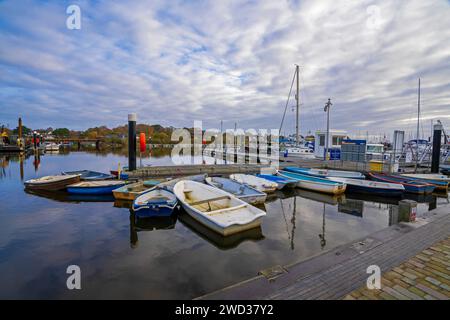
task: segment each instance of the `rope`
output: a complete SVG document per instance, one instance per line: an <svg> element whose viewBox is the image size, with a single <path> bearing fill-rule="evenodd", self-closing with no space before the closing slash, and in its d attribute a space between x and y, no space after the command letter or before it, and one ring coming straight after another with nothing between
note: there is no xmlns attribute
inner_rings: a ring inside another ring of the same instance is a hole
<svg viewBox="0 0 450 320"><path fill-rule="evenodd" d="M281 131L284 121L287 109L289 103L292 90L293 87L296 74L296 71L294 71L294 74L291 85L285 107L282 119L280 126L279 133L281 136Z"/></svg>

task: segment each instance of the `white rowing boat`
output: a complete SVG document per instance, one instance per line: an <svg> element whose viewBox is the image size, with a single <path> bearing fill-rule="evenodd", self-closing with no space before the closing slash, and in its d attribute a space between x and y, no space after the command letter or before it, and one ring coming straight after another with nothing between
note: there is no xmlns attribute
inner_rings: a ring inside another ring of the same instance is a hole
<svg viewBox="0 0 450 320"><path fill-rule="evenodd" d="M238 182L244 184L246 184L259 191L267 193L271 193L277 190L278 186L279 185L275 182L271 181L258 177L252 175L240 174L232 174L231 176L230 174L230 179Z"/></svg>
<svg viewBox="0 0 450 320"><path fill-rule="evenodd" d="M220 234L226 236L254 228L260 226L262 217L266 215L265 212L239 199L227 192L211 186L193 181L183 180L175 184L174 191L176 196L185 210L189 215L200 223Z"/></svg>

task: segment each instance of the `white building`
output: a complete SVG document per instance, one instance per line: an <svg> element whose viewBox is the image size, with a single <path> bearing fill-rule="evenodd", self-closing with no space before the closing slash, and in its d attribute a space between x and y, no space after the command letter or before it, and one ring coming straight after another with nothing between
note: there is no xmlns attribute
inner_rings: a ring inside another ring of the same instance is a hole
<svg viewBox="0 0 450 320"><path fill-rule="evenodd" d="M315 134L315 144L314 153L315 157L323 159L325 151L326 145L326 140L327 130L318 130ZM329 148L341 148L342 140L347 139L347 132L343 130L338 130L330 129L328 138L329 144Z"/></svg>

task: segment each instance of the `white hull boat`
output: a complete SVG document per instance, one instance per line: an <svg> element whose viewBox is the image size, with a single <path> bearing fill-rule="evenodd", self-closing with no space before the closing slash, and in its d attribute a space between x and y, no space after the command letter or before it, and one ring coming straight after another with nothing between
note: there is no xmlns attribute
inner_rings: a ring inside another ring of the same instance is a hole
<svg viewBox="0 0 450 320"><path fill-rule="evenodd" d="M278 171L278 175L286 178L291 179L297 180L297 187L314 191L326 193L331 194L335 194L335 195L344 193L346 189L346 183L336 182L330 180L312 176L300 174L295 173L286 171Z"/></svg>
<svg viewBox="0 0 450 320"><path fill-rule="evenodd" d="M263 192L257 190L249 186L230 179L218 177L207 177L205 180L207 184L225 191L230 193L242 200L250 204L264 204L267 198L267 194Z"/></svg>
<svg viewBox="0 0 450 320"><path fill-rule="evenodd" d="M238 182L244 184L248 185L257 190L263 192L267 193L271 193L276 191L278 187L278 184L272 181L267 180L262 178L251 175L241 174L232 174L231 176L230 174L230 179Z"/></svg>
<svg viewBox="0 0 450 320"><path fill-rule="evenodd" d="M266 215L265 212L239 199L227 192L211 186L193 181L183 180L175 184L174 192L186 212L195 220L221 235L226 236L234 234L260 226L262 217Z"/></svg>

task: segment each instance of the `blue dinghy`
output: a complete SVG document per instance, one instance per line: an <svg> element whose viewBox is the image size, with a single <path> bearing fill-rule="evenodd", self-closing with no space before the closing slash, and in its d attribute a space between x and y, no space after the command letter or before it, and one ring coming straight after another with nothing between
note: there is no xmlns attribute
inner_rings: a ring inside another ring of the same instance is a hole
<svg viewBox="0 0 450 320"><path fill-rule="evenodd" d="M255 176L271 181L276 182L278 185L278 189L280 190L284 188L285 187L295 187L297 183L297 180L285 178L280 176L264 174L258 174Z"/></svg>
<svg viewBox="0 0 450 320"><path fill-rule="evenodd" d="M132 208L135 213L137 217L146 217L165 216L171 216L177 204L177 199L175 195L171 192L167 190L163 189L152 189L136 198L134 202Z"/></svg>
<svg viewBox="0 0 450 320"><path fill-rule="evenodd" d="M252 187L248 185L240 183L236 181L230 179L218 177L206 177L205 180L207 184L232 194L236 197L250 204L262 204L266 202L267 194Z"/></svg>
<svg viewBox="0 0 450 320"><path fill-rule="evenodd" d="M99 195L112 194L112 191L116 189L125 185L125 182L116 180L102 180L98 181L85 181L69 185L67 188L68 193L74 194L93 195Z"/></svg>
<svg viewBox="0 0 450 320"><path fill-rule="evenodd" d="M287 167L283 169L286 171L313 176L322 178L333 177L347 178L358 179L363 179L366 177L361 173L359 172L349 171L333 170L325 169L307 168L297 167Z"/></svg>
<svg viewBox="0 0 450 320"><path fill-rule="evenodd" d="M80 175L80 179L83 181L89 181L106 180L115 178L113 175L94 171L88 170L80 170L78 171L74 171L62 172L63 175Z"/></svg>

